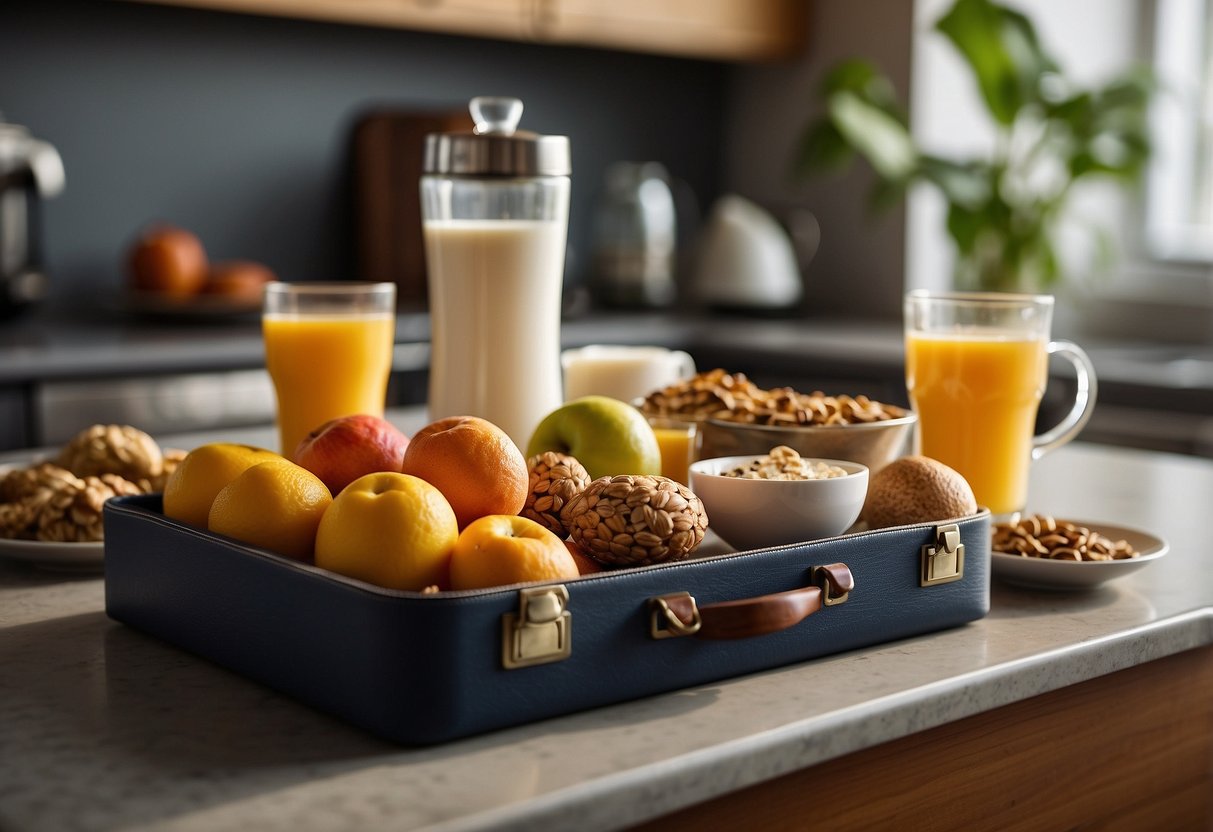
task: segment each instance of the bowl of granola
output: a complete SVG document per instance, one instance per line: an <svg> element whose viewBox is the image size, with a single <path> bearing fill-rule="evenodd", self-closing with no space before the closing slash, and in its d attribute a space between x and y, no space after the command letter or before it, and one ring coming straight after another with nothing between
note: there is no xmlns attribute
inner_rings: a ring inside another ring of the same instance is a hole
<svg viewBox="0 0 1213 832"><path fill-rule="evenodd" d="M733 548L743 550L771 547L834 536L843 533L855 523L866 497L869 474L865 465L844 460L803 457L790 447L780 446L765 454L702 459L689 466L690 488L702 501L712 531Z"/></svg>
<svg viewBox="0 0 1213 832"><path fill-rule="evenodd" d="M651 393L636 404L647 416L694 420L699 426L698 454L701 459L763 454L780 445L791 447L804 457L845 460L862 464L874 473L908 451L917 415L910 410L874 400L864 395L828 395L820 391L802 393L789 387L763 389L741 374L715 369Z"/></svg>

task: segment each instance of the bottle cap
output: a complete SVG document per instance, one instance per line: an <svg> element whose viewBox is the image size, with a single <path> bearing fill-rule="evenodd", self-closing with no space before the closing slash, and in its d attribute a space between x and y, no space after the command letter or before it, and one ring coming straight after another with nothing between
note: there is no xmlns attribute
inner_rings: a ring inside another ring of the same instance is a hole
<svg viewBox="0 0 1213 832"><path fill-rule="evenodd" d="M476 128L471 132L431 134L425 138L424 174L519 177L532 176L568 176L571 172L569 139L565 136L546 136L517 129L523 110L522 100L508 97L474 97L468 106Z"/></svg>

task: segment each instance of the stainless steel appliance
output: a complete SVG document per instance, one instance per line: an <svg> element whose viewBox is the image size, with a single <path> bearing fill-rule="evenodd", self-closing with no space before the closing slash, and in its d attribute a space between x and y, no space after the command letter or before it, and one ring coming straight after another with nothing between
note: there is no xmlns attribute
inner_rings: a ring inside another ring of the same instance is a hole
<svg viewBox="0 0 1213 832"><path fill-rule="evenodd" d="M57 150L47 142L34 138L24 126L5 123L0 114L0 318L11 316L41 299L46 293L47 279L42 264L40 217L42 200L56 196L63 190L65 180L63 164Z"/></svg>

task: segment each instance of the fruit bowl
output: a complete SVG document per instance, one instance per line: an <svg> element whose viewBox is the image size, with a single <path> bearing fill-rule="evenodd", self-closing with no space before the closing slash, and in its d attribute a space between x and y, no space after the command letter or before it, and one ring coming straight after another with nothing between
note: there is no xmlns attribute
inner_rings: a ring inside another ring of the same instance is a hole
<svg viewBox="0 0 1213 832"><path fill-rule="evenodd" d="M690 465L690 488L703 502L711 531L737 550L757 549L835 536L848 530L858 517L867 492L869 470L865 465L850 461L814 458L810 462L822 462L845 469L846 476L801 480L748 479L724 475L728 471L751 464L765 455L759 454L702 459Z"/></svg>
<svg viewBox="0 0 1213 832"><path fill-rule="evenodd" d="M881 421L830 425L787 426L744 423L713 416L700 423L700 457L704 459L719 457L764 454L780 444L790 447L806 458L845 460L861 464L874 473L906 452L918 416L911 411L897 408L898 417Z"/></svg>

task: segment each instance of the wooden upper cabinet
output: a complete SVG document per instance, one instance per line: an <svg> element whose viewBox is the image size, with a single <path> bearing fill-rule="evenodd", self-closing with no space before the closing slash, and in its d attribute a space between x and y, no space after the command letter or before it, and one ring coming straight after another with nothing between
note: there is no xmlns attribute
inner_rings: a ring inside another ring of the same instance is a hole
<svg viewBox="0 0 1213 832"><path fill-rule="evenodd" d="M599 47L727 61L771 61L794 56L802 50L807 38L807 0L140 0L146 2L238 12L554 44Z"/></svg>
<svg viewBox="0 0 1213 832"><path fill-rule="evenodd" d="M772 60L794 56L803 48L807 34L807 0L553 0L548 4L536 3L545 10L541 15L539 30L542 38L557 43L607 47L722 60Z"/></svg>

